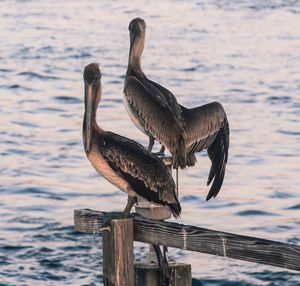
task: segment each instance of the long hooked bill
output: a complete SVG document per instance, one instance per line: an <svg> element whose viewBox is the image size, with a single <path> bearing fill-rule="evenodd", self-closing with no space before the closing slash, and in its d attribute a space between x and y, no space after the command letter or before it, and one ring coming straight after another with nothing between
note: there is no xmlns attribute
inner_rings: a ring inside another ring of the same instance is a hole
<svg viewBox="0 0 300 286"><path fill-rule="evenodd" d="M84 145L85 151L86 153L90 153L92 146L92 132L93 108L94 110L93 102L93 98L94 92L92 84L89 84L85 83L85 118L84 122L85 126L84 135Z"/></svg>

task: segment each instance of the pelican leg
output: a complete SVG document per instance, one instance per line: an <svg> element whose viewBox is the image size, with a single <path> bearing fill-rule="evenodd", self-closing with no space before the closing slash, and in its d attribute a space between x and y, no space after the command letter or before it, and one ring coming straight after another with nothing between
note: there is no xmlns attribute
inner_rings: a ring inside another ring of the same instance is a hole
<svg viewBox="0 0 300 286"><path fill-rule="evenodd" d="M154 245L153 243L153 247L156 253L158 261L160 272L160 286L169 286L169 281L168 268L168 264L166 256L166 251L164 246L164 258L163 256L160 248L159 245Z"/></svg>
<svg viewBox="0 0 300 286"><path fill-rule="evenodd" d="M136 198L131 196L128 196L128 199L127 204L124 210L123 214L123 218L127 218L128 217L131 210L133 206L136 202Z"/></svg>
<svg viewBox="0 0 300 286"><path fill-rule="evenodd" d="M167 252L168 254L168 247L167 246L163 246L163 254L164 258L163 256L165 264L167 265L168 263Z"/></svg>
<svg viewBox="0 0 300 286"><path fill-rule="evenodd" d="M176 194L178 199L178 197L179 193L178 195L179 187L179 180L178 171L178 167L176 170Z"/></svg>
<svg viewBox="0 0 300 286"><path fill-rule="evenodd" d="M168 284L166 285L169 285L170 278L169 276L168 265L169 267L168 262L168 258L167 256L168 252L168 248L167 246L163 246L163 251L164 267L166 275L166 278L165 278Z"/></svg>
<svg viewBox="0 0 300 286"><path fill-rule="evenodd" d="M156 153L153 153L159 156L164 156L165 146L163 145L161 145L161 149Z"/></svg>
<svg viewBox="0 0 300 286"><path fill-rule="evenodd" d="M164 153L165 149L164 145L161 145L161 149L157 152L151 152L151 154L158 156L164 156L165 154Z"/></svg>
<svg viewBox="0 0 300 286"><path fill-rule="evenodd" d="M149 143L148 148L147 148L149 152L151 152L154 145L154 138L151 136L149 136Z"/></svg>

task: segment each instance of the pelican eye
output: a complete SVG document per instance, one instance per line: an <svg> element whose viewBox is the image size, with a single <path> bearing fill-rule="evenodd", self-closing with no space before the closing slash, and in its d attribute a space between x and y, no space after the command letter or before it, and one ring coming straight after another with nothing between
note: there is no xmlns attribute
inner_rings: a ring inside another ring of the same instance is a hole
<svg viewBox="0 0 300 286"><path fill-rule="evenodd" d="M94 78L93 82L96 83L98 82L99 76L97 73L94 77Z"/></svg>

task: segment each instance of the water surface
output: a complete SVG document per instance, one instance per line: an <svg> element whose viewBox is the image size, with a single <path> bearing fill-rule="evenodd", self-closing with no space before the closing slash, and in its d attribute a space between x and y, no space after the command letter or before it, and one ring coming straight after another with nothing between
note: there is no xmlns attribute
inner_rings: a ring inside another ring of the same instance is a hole
<svg viewBox="0 0 300 286"><path fill-rule="evenodd" d="M144 18L147 24L147 36L142 65L147 76L169 88L181 104L191 107L217 100L223 104L227 112L231 130L230 158L223 187L217 199L206 202L205 197L208 189L205 185L209 168L209 161L204 153L199 156L196 167L180 172L180 198L183 209L181 222L221 230L297 244L300 245L299 187L300 133L300 5L294 1L173 1L169 0L150 5L148 1L52 1L2 1L0 15L0 137L1 162L0 167L0 285L102 285L101 242L100 237L78 234L73 230L73 209L86 208L105 210L123 210L127 197L97 174L85 157L81 136L83 109L83 88L82 73L84 66L91 62L100 62L102 71L103 97L98 113L98 121L103 128L128 136L147 146L147 139L131 122L122 103L122 90L128 55L129 40L127 27L131 19L138 16ZM193 285L300 285L300 275L296 272L180 250L170 249L170 256L178 261L192 264ZM146 252L146 246L136 244L136 257L142 257Z"/></svg>

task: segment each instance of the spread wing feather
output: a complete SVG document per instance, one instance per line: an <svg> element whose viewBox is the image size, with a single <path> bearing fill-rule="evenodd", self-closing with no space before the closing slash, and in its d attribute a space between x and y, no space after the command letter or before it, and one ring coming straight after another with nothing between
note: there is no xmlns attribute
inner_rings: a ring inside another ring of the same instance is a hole
<svg viewBox="0 0 300 286"><path fill-rule="evenodd" d="M186 143L188 148L194 144L203 141L207 142L202 146L198 145L200 147L195 150L200 151L207 148L209 143L211 143L208 137L215 137L221 126L226 116L225 112L221 104L217 102L213 102L199 107L189 109L182 106L181 107L186 125Z"/></svg>
<svg viewBox="0 0 300 286"><path fill-rule="evenodd" d="M218 193L222 185L225 173L225 170L228 157L229 141L229 126L225 112L221 104L217 102L213 102L193 109L188 109L182 106L182 111L186 126L187 163L192 166L196 160L194 153L207 149L208 155L212 163L207 182L208 186L213 181L212 185L206 199L208 200L212 197L215 197Z"/></svg>
<svg viewBox="0 0 300 286"><path fill-rule="evenodd" d="M226 118L225 118L217 135L215 139L211 145L207 148L208 155L212 163L208 179L207 184L208 185L213 181L212 185L208 194L206 200L208 200L212 197L216 197L222 185L225 173L226 166L228 158L229 140L229 126Z"/></svg>

